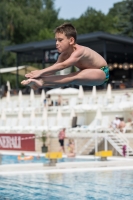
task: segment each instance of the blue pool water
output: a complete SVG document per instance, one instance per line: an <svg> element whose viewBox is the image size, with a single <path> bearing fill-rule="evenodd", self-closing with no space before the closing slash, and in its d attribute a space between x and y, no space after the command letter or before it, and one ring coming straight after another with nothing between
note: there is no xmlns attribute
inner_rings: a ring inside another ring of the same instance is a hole
<svg viewBox="0 0 133 200"><path fill-rule="evenodd" d="M40 156L40 157L38 160L36 156L34 156L33 160L23 160L19 161L17 157L17 155L2 155L2 165L5 164L16 164L14 163L18 164L17 163L21 164L32 163L47 163L50 161L43 156ZM88 161L94 161L94 159L90 159L76 158L61 158L63 159L59 159L58 162L78 162L85 161L83 162Z"/></svg>
<svg viewBox="0 0 133 200"><path fill-rule="evenodd" d="M42 173L38 174L25 174L5 176L0 176L0 199L3 200L133 200L133 171L122 170L124 171L100 171L67 173L63 173L43 174Z"/></svg>

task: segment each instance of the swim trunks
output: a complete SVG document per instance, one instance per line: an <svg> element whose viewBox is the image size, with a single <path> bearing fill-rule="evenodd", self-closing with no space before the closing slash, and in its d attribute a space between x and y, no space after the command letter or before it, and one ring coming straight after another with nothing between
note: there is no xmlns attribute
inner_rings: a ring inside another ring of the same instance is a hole
<svg viewBox="0 0 133 200"><path fill-rule="evenodd" d="M104 84L105 83L109 80L109 70L108 66L104 66L100 68L105 74L106 76Z"/></svg>

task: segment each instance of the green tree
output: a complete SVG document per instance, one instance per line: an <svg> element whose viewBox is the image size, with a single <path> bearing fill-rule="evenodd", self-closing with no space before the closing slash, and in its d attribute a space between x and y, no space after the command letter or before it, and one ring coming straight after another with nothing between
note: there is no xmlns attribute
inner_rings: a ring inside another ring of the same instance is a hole
<svg viewBox="0 0 133 200"><path fill-rule="evenodd" d="M53 30L55 27L57 23L58 19L59 9L57 10L55 10L54 5L54 0L44 0L44 6L45 4L44 8L45 8L41 14L41 18L42 22L41 28L38 34L38 40L40 40L49 39L54 37Z"/></svg>
<svg viewBox="0 0 133 200"><path fill-rule="evenodd" d="M78 34L82 34L96 31L100 31L111 32L112 30L112 20L107 16L100 11L96 11L96 10L92 8L88 8L84 14L82 14L80 18L76 20L74 19L72 19L73 24L76 26L78 33Z"/></svg>
<svg viewBox="0 0 133 200"><path fill-rule="evenodd" d="M120 34L121 32L119 28L118 29L118 24L120 19L118 18L121 16L119 16L121 12L121 8L124 6L124 2L123 1L121 2L115 3L111 9L109 11L107 15L108 19L111 19L111 25L112 29L111 33L115 33Z"/></svg>
<svg viewBox="0 0 133 200"><path fill-rule="evenodd" d="M52 32L54 27L57 23L59 10L55 10L54 7L54 1L56 0L1 0L0 3L0 68L5 67L11 66L15 66L16 65L15 58L15 54L7 52L4 51L4 47L10 45L20 44L28 42L36 41L40 40L49 39L53 37L53 32ZM3 80L5 79L5 75L2 75Z"/></svg>
<svg viewBox="0 0 133 200"><path fill-rule="evenodd" d="M119 33L123 34L121 35L126 35L132 37L133 37L133 0L122 0L124 1L120 4L117 5L119 5L117 17L118 17L118 20L116 22L116 28L118 29Z"/></svg>

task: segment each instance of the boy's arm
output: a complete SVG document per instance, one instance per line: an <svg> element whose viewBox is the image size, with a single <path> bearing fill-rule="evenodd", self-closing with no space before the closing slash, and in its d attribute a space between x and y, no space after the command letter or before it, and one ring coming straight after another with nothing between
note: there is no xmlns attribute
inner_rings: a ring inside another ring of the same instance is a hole
<svg viewBox="0 0 133 200"><path fill-rule="evenodd" d="M45 75L49 73L53 73L58 71L61 70L62 70L77 63L81 57L81 54L78 52L73 52L69 58L64 61L62 61L62 59L61 54L59 57L56 63L53 65L47 68L41 70L37 70L30 72L31 73L24 75L28 78L37 78Z"/></svg>

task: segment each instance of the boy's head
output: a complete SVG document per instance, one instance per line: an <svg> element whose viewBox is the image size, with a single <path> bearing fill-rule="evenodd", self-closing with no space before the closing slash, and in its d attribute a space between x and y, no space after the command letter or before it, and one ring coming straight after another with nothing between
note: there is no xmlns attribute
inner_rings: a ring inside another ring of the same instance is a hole
<svg viewBox="0 0 133 200"><path fill-rule="evenodd" d="M73 37L75 42L76 42L77 38L77 32L73 25L70 23L65 23L57 27L54 31L55 35L57 33L64 33L65 35L68 39L72 37Z"/></svg>
<svg viewBox="0 0 133 200"><path fill-rule="evenodd" d="M56 47L58 51L58 52L62 53L63 52L68 51L69 48L73 48L73 46L76 42L76 38L77 34L76 29L69 23L65 23L56 28L54 32L55 34L56 43Z"/></svg>

